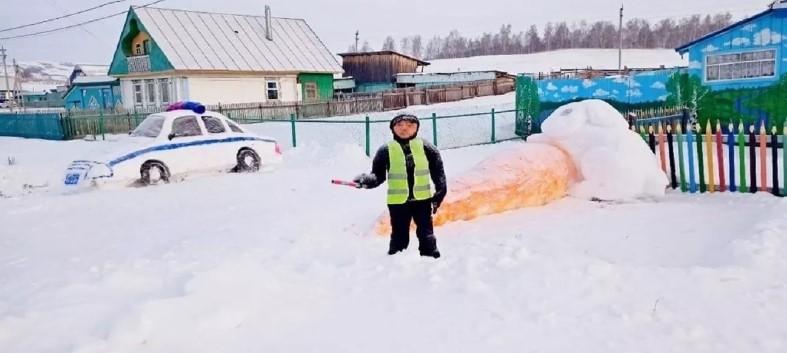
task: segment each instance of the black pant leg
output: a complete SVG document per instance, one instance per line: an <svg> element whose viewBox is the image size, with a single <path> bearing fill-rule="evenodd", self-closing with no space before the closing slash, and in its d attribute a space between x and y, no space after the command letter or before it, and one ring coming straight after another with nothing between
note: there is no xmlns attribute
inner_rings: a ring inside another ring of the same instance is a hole
<svg viewBox="0 0 787 353"><path fill-rule="evenodd" d="M437 251L436 240L433 233L432 212L431 201L428 200L424 201L414 201L407 203L410 207L416 226L416 233L419 240L419 250L422 255L428 255L430 256Z"/></svg>
<svg viewBox="0 0 787 353"><path fill-rule="evenodd" d="M390 218L392 229L389 252L395 252L403 250L407 248L409 244L409 232L410 226L413 216L410 207L406 204L399 205L388 205Z"/></svg>

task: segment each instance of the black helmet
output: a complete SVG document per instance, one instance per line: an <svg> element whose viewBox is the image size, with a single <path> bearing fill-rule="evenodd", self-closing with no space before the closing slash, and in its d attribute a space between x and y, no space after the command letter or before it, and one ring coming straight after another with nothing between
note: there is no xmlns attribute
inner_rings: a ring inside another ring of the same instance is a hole
<svg viewBox="0 0 787 353"><path fill-rule="evenodd" d="M420 127L420 123L418 118L415 115L407 113L403 113L403 114L396 115L390 122L389 126L392 131L394 126L395 125L401 121L408 121L412 122L416 124L418 128Z"/></svg>

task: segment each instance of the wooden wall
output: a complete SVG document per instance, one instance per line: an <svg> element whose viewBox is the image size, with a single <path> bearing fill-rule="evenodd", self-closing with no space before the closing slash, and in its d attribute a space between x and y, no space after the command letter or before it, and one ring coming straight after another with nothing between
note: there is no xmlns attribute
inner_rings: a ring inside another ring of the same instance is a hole
<svg viewBox="0 0 787 353"><path fill-rule="evenodd" d="M393 54L376 54L374 55L353 55L343 57L343 67L345 76L354 76L356 84L361 83L386 82L391 83L395 81L395 75L399 73L415 73L419 62L412 59Z"/></svg>

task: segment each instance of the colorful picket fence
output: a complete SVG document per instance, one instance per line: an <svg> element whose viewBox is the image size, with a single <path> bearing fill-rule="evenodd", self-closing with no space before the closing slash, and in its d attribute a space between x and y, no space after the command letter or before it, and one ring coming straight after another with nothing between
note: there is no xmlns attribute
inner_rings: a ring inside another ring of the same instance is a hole
<svg viewBox="0 0 787 353"><path fill-rule="evenodd" d="M787 154L784 150L784 144L787 139L787 124L780 135L775 125L768 130L763 123L757 128L751 124L747 130L741 122L736 127L729 123L726 130L717 121L714 127L709 120L703 130L697 127L684 132L680 123L672 121L648 125L632 125L631 129L641 135L655 155L662 170L668 175L671 189L692 193L719 192L740 192L745 193L768 192L776 196L787 196L787 184L784 179L787 174Z"/></svg>

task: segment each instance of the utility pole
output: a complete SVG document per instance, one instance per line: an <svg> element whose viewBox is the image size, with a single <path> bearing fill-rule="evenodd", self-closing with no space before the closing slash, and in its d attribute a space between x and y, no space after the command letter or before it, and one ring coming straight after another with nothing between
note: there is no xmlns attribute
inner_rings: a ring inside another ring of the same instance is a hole
<svg viewBox="0 0 787 353"><path fill-rule="evenodd" d="M619 23L619 40L618 67L619 75L622 75L622 56L623 36L622 30L623 16L623 12L624 8L622 3L620 8Z"/></svg>
<svg viewBox="0 0 787 353"><path fill-rule="evenodd" d="M20 68L15 59L13 59L14 77L14 83L15 81L13 93L14 101L15 105L19 105L23 111L24 109L24 98L22 95L23 90L22 87L21 72ZM17 94L19 99L17 102Z"/></svg>
<svg viewBox="0 0 787 353"><path fill-rule="evenodd" d="M2 57L3 66L5 81L5 86L6 92L4 93L5 97L5 101L8 102L8 95L7 93L10 89L7 71L6 62L6 50L4 47L0 47L0 57Z"/></svg>
<svg viewBox="0 0 787 353"><path fill-rule="evenodd" d="M355 51L357 54L358 50L359 34L359 33L358 29L357 31L356 29L355 36Z"/></svg>

